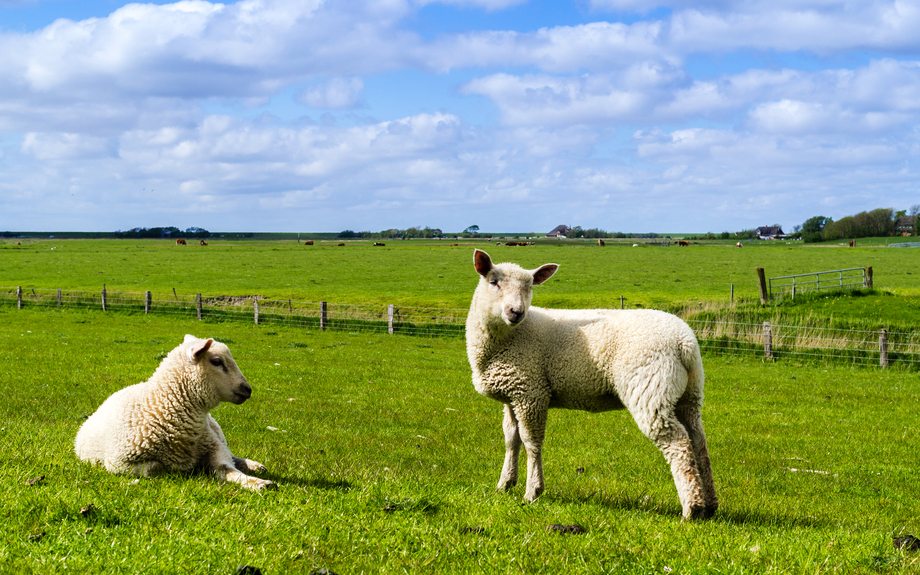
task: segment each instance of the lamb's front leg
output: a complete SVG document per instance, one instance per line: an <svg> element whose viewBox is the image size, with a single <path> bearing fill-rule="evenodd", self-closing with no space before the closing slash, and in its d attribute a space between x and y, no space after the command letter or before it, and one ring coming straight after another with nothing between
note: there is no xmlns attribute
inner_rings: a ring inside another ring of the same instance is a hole
<svg viewBox="0 0 920 575"><path fill-rule="evenodd" d="M241 472L262 472L266 471L265 466L256 461L238 457L231 454L234 467ZM228 447L228 444L220 426L209 413L208 418L209 426L214 437L223 445Z"/></svg>
<svg viewBox="0 0 920 575"><path fill-rule="evenodd" d="M209 459L209 470L217 479L239 484L244 487L251 490L276 489L277 485L273 482L248 475L242 471L265 470L264 466L256 462L235 457L231 454L221 430L216 421L209 415L209 424L212 436L213 447Z"/></svg>
<svg viewBox="0 0 920 575"><path fill-rule="evenodd" d="M542 459L542 445L544 441L548 407L548 401L544 402L533 402L514 406L514 411L518 421L518 431L527 455L527 480L524 501L533 502L543 493L545 488Z"/></svg>
<svg viewBox="0 0 920 575"><path fill-rule="evenodd" d="M518 477L518 469L521 444L521 438L518 429L518 422L510 405L505 403L504 408L503 428L505 449L505 458L503 467L500 478L498 482L497 489L501 491L507 491L516 485Z"/></svg>

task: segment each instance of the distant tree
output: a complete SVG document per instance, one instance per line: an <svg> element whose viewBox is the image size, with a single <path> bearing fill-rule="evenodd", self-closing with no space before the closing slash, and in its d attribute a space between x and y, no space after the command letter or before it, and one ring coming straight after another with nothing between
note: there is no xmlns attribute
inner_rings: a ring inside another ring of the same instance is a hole
<svg viewBox="0 0 920 575"><path fill-rule="evenodd" d="M916 205L911 206L909 210L907 215L912 216L917 216L920 212L920 204L916 204Z"/></svg>
<svg viewBox="0 0 920 575"><path fill-rule="evenodd" d="M471 225L465 229L463 233L470 234L475 234L479 232L481 228L477 225Z"/></svg>
<svg viewBox="0 0 920 575"><path fill-rule="evenodd" d="M801 227L801 232L803 240L807 243L821 242L824 238L823 232L826 226L833 221L831 218L823 216L815 216L805 221Z"/></svg>
<svg viewBox="0 0 920 575"><path fill-rule="evenodd" d="M205 229L198 227L190 227L185 230L186 234L193 237L204 238L210 237L212 234Z"/></svg>
<svg viewBox="0 0 920 575"><path fill-rule="evenodd" d="M356 235L354 231L350 230L344 230L338 234L338 237L344 239L350 238L354 238Z"/></svg>
<svg viewBox="0 0 920 575"><path fill-rule="evenodd" d="M749 230L744 230L737 232L735 232L734 237L738 240L751 240L756 238L755 229L747 229Z"/></svg>

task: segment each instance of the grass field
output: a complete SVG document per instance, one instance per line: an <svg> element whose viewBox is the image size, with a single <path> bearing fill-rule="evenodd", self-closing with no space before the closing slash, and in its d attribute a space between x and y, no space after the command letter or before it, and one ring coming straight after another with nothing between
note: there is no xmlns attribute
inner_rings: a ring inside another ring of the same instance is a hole
<svg viewBox="0 0 920 575"><path fill-rule="evenodd" d="M920 533L920 500L916 496L918 449L916 416L920 394L920 374L707 358L707 404L704 415L721 503L717 516L709 522L681 523L679 502L662 456L638 431L626 413L551 412L545 454L548 491L536 504L521 506L522 486L507 495L494 492L502 457L499 404L478 396L472 388L462 340L342 333L93 312L0 309L0 422L0 497L5 528L0 547L0 572L231 573L241 564L257 566L266 574L307 573L323 568L339 573L449 572L576 573L913 573L920 570L917 554L894 549L893 536ZM71 449L78 426L111 392L149 377L163 355L189 333L226 341L254 388L253 399L241 406L223 405L214 411L236 453L264 462L280 490L259 495L200 476L133 480L78 462ZM565 535L546 530L550 524L580 524L587 533ZM33 487L26 480L45 476Z"/></svg>
<svg viewBox="0 0 920 575"><path fill-rule="evenodd" d="M536 504L521 506L523 486L506 495L494 492L503 454L500 405L474 393L462 339L389 336L72 309L0 307L0 462L0 498L5 526L0 553L0 573L104 572L121 573L229 573L247 563L267 574L308 573L324 568L339 573L448 572L597 573L920 573L919 554L894 549L892 537L920 533L917 422L920 373L787 360L772 364L748 357L706 357L707 401L704 417L722 506L712 522L681 523L679 502L664 460L624 412L597 414L551 411L545 452L547 491ZM621 294L629 306L676 309L706 302L700 318L712 313L753 322L776 317L811 325L911 326L920 321L920 288L913 281L920 252L874 246L851 248L758 242L739 249L723 242L695 243L689 248L572 243L513 248L473 241L458 248L432 242L298 246L295 242L223 241L183 248L157 241L47 240L0 244L0 287L112 290L244 295L319 301L466 308L475 285L472 246L531 268L550 261L563 265L553 280L535 290L534 305L562 307L618 307ZM223 405L214 412L236 454L264 462L280 490L259 495L200 476L134 480L80 463L73 454L72 443L81 422L113 391L147 378L186 332L226 342L254 388L253 398L242 406ZM854 297L828 293L761 309L756 302L755 267L772 276L872 265L877 289ZM546 530L550 524L582 524L587 533L565 535ZM739 305L725 308L731 283Z"/></svg>
<svg viewBox="0 0 920 575"><path fill-rule="evenodd" d="M267 298L354 304L391 303L408 306L467 307L477 279L472 267L473 246L487 250L495 261L512 261L531 268L551 261L560 264L560 271L534 295L538 305L550 307L618 307L622 295L630 306L663 308L702 301L729 302L732 284L738 301L757 301L756 267L764 267L768 277L849 268L873 266L876 288L900 295L919 296L920 250L876 247L845 247L778 242L753 242L741 250L726 242L695 243L688 248L649 246L631 247L633 243L611 242L604 248L586 242L545 242L531 247L509 247L470 241L452 249L447 242L406 241L388 242L385 247L372 247L369 242L350 242L343 248L332 242L320 242L308 247L292 242L249 242L213 240L207 248L194 245L180 247L161 240L42 240L19 246L9 242L0 244L0 287L100 290L104 283L109 290L167 293L217 295L260 295Z"/></svg>

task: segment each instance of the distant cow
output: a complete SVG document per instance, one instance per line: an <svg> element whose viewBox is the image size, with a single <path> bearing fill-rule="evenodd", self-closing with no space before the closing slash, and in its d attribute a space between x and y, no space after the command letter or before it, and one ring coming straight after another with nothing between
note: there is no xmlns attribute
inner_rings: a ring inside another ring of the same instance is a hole
<svg viewBox="0 0 920 575"><path fill-rule="evenodd" d="M690 245L690 241L680 240L678 242L678 246L688 246Z"/></svg>
<svg viewBox="0 0 920 575"><path fill-rule="evenodd" d="M176 245L187 245L186 240L184 239L177 239L176 241Z"/></svg>
<svg viewBox="0 0 920 575"><path fill-rule="evenodd" d="M450 247L457 247L460 245L455 243L456 244L450 244L449 248Z"/></svg>
<svg viewBox="0 0 920 575"><path fill-rule="evenodd" d="M603 239L598 239L598 245L602 247L605 246L605 243Z"/></svg>
<svg viewBox="0 0 920 575"><path fill-rule="evenodd" d="M736 247L741 248L743 247L743 244L741 242L737 242L736 245Z"/></svg>
<svg viewBox="0 0 920 575"><path fill-rule="evenodd" d="M374 241L373 246L385 246L385 243L379 242L375 242Z"/></svg>
<svg viewBox="0 0 920 575"><path fill-rule="evenodd" d="M314 244L313 240L308 240L304 241L304 243L305 246L309 246L314 245Z"/></svg>
<svg viewBox="0 0 920 575"><path fill-rule="evenodd" d="M854 247L855 245L855 240L850 240L849 245L849 247Z"/></svg>
<svg viewBox="0 0 920 575"><path fill-rule="evenodd" d="M200 245L202 246L206 246L209 244L203 239L200 240Z"/></svg>
<svg viewBox="0 0 920 575"><path fill-rule="evenodd" d="M339 243L338 242L337 247L343 247L347 244L343 243Z"/></svg>

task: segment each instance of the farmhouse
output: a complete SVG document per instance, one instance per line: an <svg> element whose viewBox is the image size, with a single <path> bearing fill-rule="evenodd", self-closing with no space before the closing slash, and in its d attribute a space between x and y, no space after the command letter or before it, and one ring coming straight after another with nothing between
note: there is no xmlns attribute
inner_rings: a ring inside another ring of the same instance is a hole
<svg viewBox="0 0 920 575"><path fill-rule="evenodd" d="M559 225L547 234L546 237L551 238L564 238L571 234L572 228L568 226L564 225Z"/></svg>
<svg viewBox="0 0 920 575"><path fill-rule="evenodd" d="M903 236L911 236L915 234L917 216L900 216L895 223L895 228L896 234Z"/></svg>
<svg viewBox="0 0 920 575"><path fill-rule="evenodd" d="M776 225L774 226L763 226L755 229L755 234L759 239L766 240L784 239L785 235L780 226Z"/></svg>

